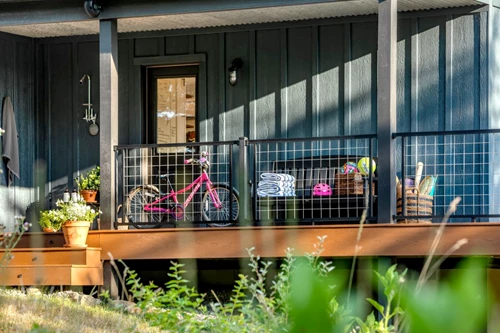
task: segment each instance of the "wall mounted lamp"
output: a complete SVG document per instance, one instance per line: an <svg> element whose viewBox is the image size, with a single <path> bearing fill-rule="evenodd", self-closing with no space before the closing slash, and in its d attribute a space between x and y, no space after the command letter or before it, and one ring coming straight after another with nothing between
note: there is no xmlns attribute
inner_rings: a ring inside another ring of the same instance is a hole
<svg viewBox="0 0 500 333"><path fill-rule="evenodd" d="M235 58L231 63L231 67L228 68L229 74L228 79L229 77L229 84L230 82L231 86L235 86L237 83L238 78L237 75L238 70L242 68L243 64L243 63L242 59L238 58Z"/></svg>

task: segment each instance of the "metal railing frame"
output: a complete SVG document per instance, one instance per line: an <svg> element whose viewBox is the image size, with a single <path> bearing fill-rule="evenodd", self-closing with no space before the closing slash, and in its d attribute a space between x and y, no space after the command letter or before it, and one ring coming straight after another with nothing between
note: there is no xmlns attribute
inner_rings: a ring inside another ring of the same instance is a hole
<svg viewBox="0 0 500 333"><path fill-rule="evenodd" d="M481 130L462 130L440 131L409 132L397 132L392 134L393 139L402 138L401 149L401 165L402 203L402 212L406 212L406 195L404 195L406 186L405 185L405 168L406 150L405 150L408 138L431 137L433 136L438 137L442 137L458 135L475 135L482 134L480 135L493 134L500 134L500 129L485 129ZM482 218L500 218L500 214L464 214L462 215L452 215L451 218L456 219L469 219L473 222L478 222L475 220ZM414 219L424 218L429 219L443 219L446 215L433 215L429 216L419 215L394 215L393 220Z"/></svg>
<svg viewBox="0 0 500 333"><path fill-rule="evenodd" d="M113 148L118 162L118 151L129 149L146 148L159 148L176 147L189 145L191 147L228 145L232 148L229 151L230 188L233 188L232 180L234 166L232 165L234 145L239 147L239 156L238 160L239 166L238 171L241 175L239 183L240 199L240 219L241 225L250 225L250 217L246 209L255 203L249 201L256 196L256 186L252 186L252 181L255 181L256 174L252 175L254 179L249 179L249 165L253 162L253 169L255 174L256 166L256 151L255 146L259 144L274 143L312 142L334 140L369 139L369 156L373 158L375 142L378 135L374 134L360 135L334 136L316 138L296 138L253 140L243 137L238 140L226 141L203 142L175 144L144 144L118 145ZM405 180L405 167L406 154L405 147L409 138L430 136L443 137L455 135L494 134L500 134L500 129L487 129L483 130L464 130L440 131L412 132L399 132L391 134L393 139L401 138L401 179ZM467 214L465 215L453 215L453 218L468 219L475 223L477 219L492 218L500 218L500 214ZM406 219L431 218L436 219L445 217L443 215L421 216L414 215L410 216L402 215L398 215L393 217L396 220ZM368 217L373 211L373 198L372 187L368 186L369 196ZM404 213L406 206L406 199L404 194L402 197L402 208ZM373 177L370 173L368 180L369 184L373 182ZM402 180L402 193L405 193L405 182ZM342 218L343 221L356 220L356 218ZM122 203L124 203L126 193L122 193ZM118 189L119 182L118 175L115 183ZM122 167L124 164L124 156L122 153ZM249 160L250 154L254 154L253 158ZM122 184L126 181L122 178ZM379 201L382 194L379 193ZM125 176L122 171L121 176ZM118 169L119 163L116 164ZM117 171L117 175L121 173ZM118 192L114 195L118 196ZM376 219L375 215L372 219Z"/></svg>

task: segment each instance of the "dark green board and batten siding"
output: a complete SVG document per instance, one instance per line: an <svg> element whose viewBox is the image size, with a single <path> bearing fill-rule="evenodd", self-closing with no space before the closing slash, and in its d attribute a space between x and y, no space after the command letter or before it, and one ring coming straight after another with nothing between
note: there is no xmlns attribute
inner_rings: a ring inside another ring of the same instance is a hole
<svg viewBox="0 0 500 333"><path fill-rule="evenodd" d="M244 136L254 139L306 137L376 133L376 92L377 21L335 24L333 19L331 24L315 26L228 32L127 39L123 41L129 49L120 51L120 62L132 63L132 58L149 57L186 54L190 52L207 54L207 87L208 108L200 113L201 127L207 129L200 139L208 141L217 140L234 140ZM472 15L411 18L400 20L398 42L398 131L411 131L485 128L487 124L487 90L483 81L486 76L486 12ZM227 68L236 56L245 61L237 86L231 87L227 81ZM140 96L136 94L134 102L119 110L126 120L138 116L136 111L140 104ZM140 143L141 138L134 129L135 137L129 136L127 143ZM134 122L133 126L140 126L141 122ZM133 82L127 89L133 89Z"/></svg>
<svg viewBox="0 0 500 333"><path fill-rule="evenodd" d="M377 17L349 18L314 21L309 25L302 23L287 23L268 25L252 25L248 31L245 27L189 30L190 34L182 35L182 31L127 34L119 36L119 144L142 144L144 136L141 91L141 69L133 63L140 58L172 56L200 53L206 55L206 85L207 107L199 112L199 140L204 141L235 140L243 136L255 139L310 137L376 133L376 107L377 89L376 66L377 44ZM427 12L420 18L416 12L399 20L398 43L397 128L398 132L486 128L488 124L487 103L487 12L455 16L452 9L434 16ZM86 89L77 83L84 73L97 79L99 70L97 37L90 37L41 39L36 41L38 62L46 64L37 68L38 87L45 86L36 106L49 119L45 142L45 155L49 161L51 188L58 195L78 172L99 163L98 138L88 134L81 104L86 100ZM231 87L227 80L227 69L233 59L239 57L244 61L237 86ZM98 81L93 79L92 96L95 109L99 113Z"/></svg>
<svg viewBox="0 0 500 333"><path fill-rule="evenodd" d="M99 51L98 44L93 42L79 42L77 43L52 43L48 44L38 43L36 48L38 68L37 74L38 104L39 110L44 116L46 127L40 134L40 149L43 153L42 157L48 161L47 172L49 183L48 191L52 193L52 207L68 186L71 192L75 185L72 180L78 176L78 172L84 172L94 166L99 164L99 137L90 135L88 131L89 123L83 120L85 113L85 108L82 104L87 102L87 80L82 84L78 83L85 73L91 77L91 102L99 115Z"/></svg>
<svg viewBox="0 0 500 333"><path fill-rule="evenodd" d="M4 224L11 230L14 223L14 216L24 214L28 205L35 200L35 194L32 188L34 184L35 139L37 116L34 110L34 71L33 52L34 42L30 39L0 33L0 104L5 96L11 96L16 122L20 155L20 179L15 178L14 184L10 188L6 188L7 178L5 163L0 163L0 200L0 224ZM6 127L2 123L3 111L0 106L0 127ZM0 137L0 152L2 147Z"/></svg>

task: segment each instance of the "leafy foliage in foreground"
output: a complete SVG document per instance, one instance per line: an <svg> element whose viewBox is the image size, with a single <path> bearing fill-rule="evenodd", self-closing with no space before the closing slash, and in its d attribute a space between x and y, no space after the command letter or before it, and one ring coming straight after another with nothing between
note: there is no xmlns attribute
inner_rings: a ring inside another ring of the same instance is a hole
<svg viewBox="0 0 500 333"><path fill-rule="evenodd" d="M336 273L331 262L320 259L325 238L320 236L316 251L301 258L293 257L293 249L288 249L277 274L272 280L268 282L268 273L273 263L264 260L254 254L254 249L249 249L251 276L240 275L236 282L229 302L223 303L218 300L208 306L203 305L205 296L188 287L188 281L181 276L185 273L182 264L173 262L169 276L173 279L162 288L153 284L143 285L135 272L130 272L126 280L131 292L147 321L161 329L179 332L295 332L334 333L338 332L355 333L430 332L482 332L486 326L485 267L471 266L456 271L460 273L448 282L439 283L439 287L426 285L421 289L406 281L407 270L400 272L394 264L383 274L375 272L383 290L383 295L377 300L370 298L365 299L374 309L364 320L357 316L360 307L359 298L349 304L346 292L347 278Z"/></svg>
<svg viewBox="0 0 500 333"><path fill-rule="evenodd" d="M406 292L403 297L402 303L407 313L408 323L407 331L412 333L423 332L429 333L448 332L486 332L487 320L488 307L486 279L486 267L483 262L470 260L463 263L445 283L440 283L438 288L427 287L418 292ZM489 332L500 332L500 327L490 327ZM489 312L494 316L499 315Z"/></svg>

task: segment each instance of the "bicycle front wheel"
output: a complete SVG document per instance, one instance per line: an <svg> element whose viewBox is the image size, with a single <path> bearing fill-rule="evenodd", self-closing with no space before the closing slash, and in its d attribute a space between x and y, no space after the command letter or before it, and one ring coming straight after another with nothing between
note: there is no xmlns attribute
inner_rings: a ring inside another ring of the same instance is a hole
<svg viewBox="0 0 500 333"><path fill-rule="evenodd" d="M223 186L217 185L212 188L212 194L207 190L204 195L202 201L202 216L205 221L210 221L209 226L214 227L223 227L230 226L235 224L239 215L239 202L238 197L235 191ZM213 199L217 196L221 204L220 208L217 209Z"/></svg>
<svg viewBox="0 0 500 333"><path fill-rule="evenodd" d="M159 190L155 187L151 185L145 185L133 189L129 194L127 198L125 216L129 223L130 223L135 227L139 229L148 228L156 228L160 226L162 221L162 214L157 212L152 212L144 211L144 206L153 202L159 198Z"/></svg>

